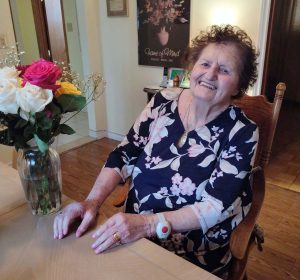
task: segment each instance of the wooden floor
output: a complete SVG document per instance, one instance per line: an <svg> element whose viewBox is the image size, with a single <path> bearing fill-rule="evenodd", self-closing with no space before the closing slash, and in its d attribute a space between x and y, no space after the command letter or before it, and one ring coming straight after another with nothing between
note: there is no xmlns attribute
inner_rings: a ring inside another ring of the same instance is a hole
<svg viewBox="0 0 300 280"><path fill-rule="evenodd" d="M293 117L294 122L290 122L292 109L288 106L283 108L281 119L278 125L277 135L275 137L272 156L266 172L267 185L265 202L259 219L259 223L263 228L265 232L264 252L258 252L256 248L252 250L249 262L248 275L249 279L262 280L277 280L300 279L300 167L300 146L299 135L300 127L299 113ZM119 142L104 138L71 150L61 154L63 182L63 192L67 195L75 200L80 200L84 199L92 187L96 177L104 163L109 153ZM111 205L115 196L115 192L104 204L101 210L108 217L119 210ZM115 191L120 191L120 187Z"/></svg>
<svg viewBox="0 0 300 280"><path fill-rule="evenodd" d="M282 106L276 131L272 148L272 152L270 162L266 169L267 182L290 190L300 192L300 103L291 102L285 101Z"/></svg>
<svg viewBox="0 0 300 280"><path fill-rule="evenodd" d="M282 106L272 148L272 152L269 164L265 170L267 186L266 187L266 196L261 214L259 220L259 224L264 228L265 234L265 242L264 251L261 253L254 249L250 257L249 276L250 279L300 279L300 104L285 101Z"/></svg>
<svg viewBox="0 0 300 280"><path fill-rule="evenodd" d="M84 200L87 195L93 186L95 180L106 160L108 155L119 142L111 139L103 138L103 139L91 142L65 152L60 155L62 169L63 193L76 201ZM113 202L120 188L117 188L115 192L106 200L101 209L104 214L108 217L117 212L121 210L120 209L113 207Z"/></svg>

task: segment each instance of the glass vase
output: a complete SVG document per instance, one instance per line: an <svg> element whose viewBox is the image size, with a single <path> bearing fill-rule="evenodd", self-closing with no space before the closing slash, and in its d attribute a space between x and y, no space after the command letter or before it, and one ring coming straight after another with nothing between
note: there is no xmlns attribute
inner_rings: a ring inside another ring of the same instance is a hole
<svg viewBox="0 0 300 280"><path fill-rule="evenodd" d="M62 183L61 174L61 168L59 155L56 150L50 147L43 153L42 153L37 146L24 149L19 151L17 163L17 167L26 198L33 215L47 215L58 211L61 207L61 187Z"/></svg>

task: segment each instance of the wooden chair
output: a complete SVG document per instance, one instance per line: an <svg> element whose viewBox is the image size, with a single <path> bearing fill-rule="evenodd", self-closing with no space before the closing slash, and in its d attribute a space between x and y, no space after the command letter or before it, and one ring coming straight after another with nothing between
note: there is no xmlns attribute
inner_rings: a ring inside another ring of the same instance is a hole
<svg viewBox="0 0 300 280"><path fill-rule="evenodd" d="M259 126L259 139L254 166L252 174L252 178L253 202L248 214L245 218L234 230L231 235L230 242L230 248L233 258L228 274L228 279L233 280L238 280L247 279L246 269L249 253L255 244L255 237L256 221L260 212L263 203L265 191L265 184L264 169L269 160L273 140L283 98L286 87L284 83L279 83L276 88L275 97L273 103L267 101L266 97L262 95L256 96L250 96L246 95L241 98L234 101L234 104L242 109L249 119L253 120ZM113 205L119 207L123 204L127 195L129 182L126 182L125 185L120 188Z"/></svg>
<svg viewBox="0 0 300 280"><path fill-rule="evenodd" d="M255 244L255 225L263 203L265 191L265 184L264 169L269 160L273 140L281 107L283 97L287 86L283 83L279 83L276 88L276 91L273 103L268 102L264 95L254 96L243 96L241 99L237 99L234 103L242 109L248 117L258 125L259 129L259 140L255 162L252 181L253 199L252 205L248 214L245 218L235 229L231 234L230 243L230 248L233 258L232 264L229 270L229 275L228 279L235 280L247 279L246 269L249 253Z"/></svg>

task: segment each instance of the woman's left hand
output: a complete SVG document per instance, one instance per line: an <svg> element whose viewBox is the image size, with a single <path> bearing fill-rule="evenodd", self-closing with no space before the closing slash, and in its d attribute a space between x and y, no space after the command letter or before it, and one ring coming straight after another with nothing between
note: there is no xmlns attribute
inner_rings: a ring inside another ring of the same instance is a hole
<svg viewBox="0 0 300 280"><path fill-rule="evenodd" d="M92 236L95 240L92 247L96 254L98 254L108 249L108 248L112 248L121 244L129 243L144 237L150 236L152 233L154 219L153 215L128 214L124 213L117 213L109 219L102 225L96 230Z"/></svg>

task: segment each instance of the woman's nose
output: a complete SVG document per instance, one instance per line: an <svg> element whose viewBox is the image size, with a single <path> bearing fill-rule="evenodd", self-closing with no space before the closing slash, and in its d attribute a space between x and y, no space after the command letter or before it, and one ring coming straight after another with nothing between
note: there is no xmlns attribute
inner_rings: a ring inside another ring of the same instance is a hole
<svg viewBox="0 0 300 280"><path fill-rule="evenodd" d="M217 78L217 74L218 70L217 67L211 67L207 69L206 75L205 75L208 80L216 80Z"/></svg>

